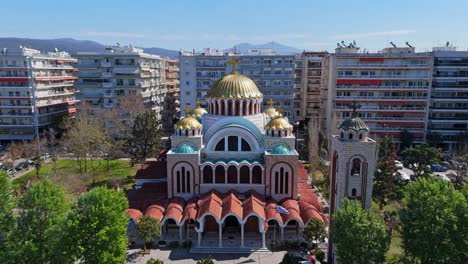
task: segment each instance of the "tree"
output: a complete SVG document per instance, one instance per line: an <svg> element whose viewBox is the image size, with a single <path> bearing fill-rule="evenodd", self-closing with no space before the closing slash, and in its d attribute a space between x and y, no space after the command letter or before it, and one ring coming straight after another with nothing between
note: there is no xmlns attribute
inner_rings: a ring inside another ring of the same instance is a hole
<svg viewBox="0 0 468 264"><path fill-rule="evenodd" d="M164 261L163 261L159 259L150 258L147 262L146 264L164 264Z"/></svg>
<svg viewBox="0 0 468 264"><path fill-rule="evenodd" d="M403 129L400 133L400 151L403 151L412 146L412 145L414 141L414 135L406 129Z"/></svg>
<svg viewBox="0 0 468 264"><path fill-rule="evenodd" d="M59 154L62 149L62 145L60 141L57 139L58 135L58 133L55 129L51 128L47 130L46 131L44 135L44 146L45 151L49 153L51 157L52 167L52 175L56 176L57 174L57 163Z"/></svg>
<svg viewBox="0 0 468 264"><path fill-rule="evenodd" d="M316 249L316 244L319 243L324 242L327 235L325 223L321 220L314 218L312 218L307 224L303 231L303 236L306 241L311 245L312 244Z"/></svg>
<svg viewBox="0 0 468 264"><path fill-rule="evenodd" d="M146 250L146 245L147 243L151 243L154 237L160 235L160 222L156 219L152 217L148 216L143 216L138 223L137 227L137 231L139 238L144 240L145 241L144 250Z"/></svg>
<svg viewBox="0 0 468 264"><path fill-rule="evenodd" d="M387 204L389 200L394 200L397 196L397 187L394 182L394 175L396 171L395 161L396 159L396 147L394 143L393 144L393 139L389 137L386 137L379 141L379 152L377 169L375 173L374 185L373 190L373 198L378 204L381 211L386 204Z"/></svg>
<svg viewBox="0 0 468 264"><path fill-rule="evenodd" d="M400 219L402 227L402 239L404 252L411 262L416 263L468 263L468 204L465 196L444 181L432 178L426 179L422 178L407 186L405 190L404 205L400 212Z"/></svg>
<svg viewBox="0 0 468 264"><path fill-rule="evenodd" d="M131 157L132 163L142 163L146 161L146 159L155 154L159 149L161 145L161 141L160 137L161 133L160 123L154 111L146 111L137 115L135 119L130 137L127 142L128 151Z"/></svg>
<svg viewBox="0 0 468 264"><path fill-rule="evenodd" d="M463 178L468 176L468 153L460 155L458 155L454 156L456 176L456 181L458 185L462 185L463 183Z"/></svg>
<svg viewBox="0 0 468 264"><path fill-rule="evenodd" d="M346 264L369 263L384 263L385 259L385 254L388 242L386 232L386 228L383 219L378 215L372 212L367 211L363 209L360 203L351 201L344 199L342 208L338 209L332 217L332 229L331 233L333 241L336 246L336 252L340 263Z"/></svg>
<svg viewBox="0 0 468 264"><path fill-rule="evenodd" d="M12 142L9 146L8 150L8 154L9 158L11 161L11 165L13 169L15 168L16 164L16 160L21 158L23 151L22 147L22 143L20 143ZM13 171L14 173L14 170Z"/></svg>
<svg viewBox="0 0 468 264"><path fill-rule="evenodd" d="M414 172L417 177L422 176L427 177L431 174L430 165L435 163L439 163L442 155L442 151L437 148L431 147L426 143L422 143L407 149L402 153L404 157L404 162L405 166L412 168Z"/></svg>
<svg viewBox="0 0 468 264"><path fill-rule="evenodd" d="M196 262L196 264L214 264L214 262L211 256L206 257L208 258L201 259Z"/></svg>
<svg viewBox="0 0 468 264"><path fill-rule="evenodd" d="M96 120L88 116L80 116L73 119L69 119L65 123L67 130L65 139L65 143L68 151L72 153L79 166L81 175L83 175L83 172L87 174L91 171L93 182L93 186L96 182L96 169L100 166L104 151L109 143L107 140L107 136L102 127Z"/></svg>
<svg viewBox="0 0 468 264"><path fill-rule="evenodd" d="M4 172L0 170L0 243L4 243L4 241L8 241L10 237L11 232L14 226L13 208L15 207L15 202L11 186L11 182L8 175ZM8 263L10 258L10 252L2 249L0 252L0 263Z"/></svg>
<svg viewBox="0 0 468 264"><path fill-rule="evenodd" d="M19 201L18 210L19 214L16 227L11 236L11 246L14 250L14 263L53 263L60 249L61 226L65 218L69 206L62 188L55 185L47 179L34 182Z"/></svg>
<svg viewBox="0 0 468 264"><path fill-rule="evenodd" d="M104 187L97 187L88 192L81 194L76 205L72 207L71 211L67 217L67 223L68 243L72 245L75 258L80 260L80 263L98 263L107 264L124 262L126 255L127 240L126 233L128 221L125 211L128 207L128 202L124 194Z"/></svg>

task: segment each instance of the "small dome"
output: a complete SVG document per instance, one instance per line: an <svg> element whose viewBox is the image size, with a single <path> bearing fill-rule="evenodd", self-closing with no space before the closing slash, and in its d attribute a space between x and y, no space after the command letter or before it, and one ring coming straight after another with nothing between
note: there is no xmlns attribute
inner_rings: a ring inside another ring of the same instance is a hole
<svg viewBox="0 0 468 264"><path fill-rule="evenodd" d="M275 117L268 122L265 127L266 129L279 130L288 129L292 128L292 126L288 121L285 117L284 119L281 115L279 115Z"/></svg>
<svg viewBox="0 0 468 264"><path fill-rule="evenodd" d="M256 98L260 98L264 96L260 91L256 85L254 81L246 76L234 72L218 80L207 93L206 97L211 98L237 99Z"/></svg>
<svg viewBox="0 0 468 264"><path fill-rule="evenodd" d="M194 109L192 115L196 118L200 118L205 114L208 112L203 108L199 106L198 107Z"/></svg>
<svg viewBox="0 0 468 264"><path fill-rule="evenodd" d="M364 131L369 131L369 127L367 125L363 120L358 117L353 117L351 118L346 119L339 125L338 129L343 129L345 131L353 130L356 131L366 130Z"/></svg>
<svg viewBox="0 0 468 264"><path fill-rule="evenodd" d="M199 121L195 118L191 116L186 116L177 122L175 126L176 129L201 129L202 127L202 126Z"/></svg>
<svg viewBox="0 0 468 264"><path fill-rule="evenodd" d="M184 154L190 154L195 153L197 152L194 147L189 144L185 143L183 143L176 147L175 153Z"/></svg>
<svg viewBox="0 0 468 264"><path fill-rule="evenodd" d="M284 144L281 144L271 149L270 154L280 155L284 155L291 154L292 152L288 146Z"/></svg>
<svg viewBox="0 0 468 264"><path fill-rule="evenodd" d="M271 107L267 108L264 112L264 113L266 116L266 117L271 119L274 118L274 117L279 115L279 113L275 108Z"/></svg>

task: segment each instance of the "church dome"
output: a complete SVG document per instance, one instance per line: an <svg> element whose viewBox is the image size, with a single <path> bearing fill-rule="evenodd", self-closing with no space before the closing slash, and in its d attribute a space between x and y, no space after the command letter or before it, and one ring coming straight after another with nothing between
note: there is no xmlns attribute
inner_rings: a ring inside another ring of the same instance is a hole
<svg viewBox="0 0 468 264"><path fill-rule="evenodd" d="M271 107L267 108L264 112L264 114L265 114L267 118L274 118L274 117L279 115L279 113L275 108Z"/></svg>
<svg viewBox="0 0 468 264"><path fill-rule="evenodd" d="M291 154L291 152L292 152L288 146L284 144L281 144L273 148L270 152L270 154L281 155Z"/></svg>
<svg viewBox="0 0 468 264"><path fill-rule="evenodd" d="M277 130L289 129L293 127L292 126L288 121L288 120L284 118L280 115L278 115L272 119L267 123L265 127L266 129Z"/></svg>
<svg viewBox="0 0 468 264"><path fill-rule="evenodd" d="M177 130L178 129L201 129L202 127L202 126L199 121L195 118L191 116L186 116L177 122L175 126Z"/></svg>
<svg viewBox="0 0 468 264"><path fill-rule="evenodd" d="M194 109L192 115L196 118L200 118L205 114L208 112L203 108L199 106L198 107Z"/></svg>
<svg viewBox="0 0 468 264"><path fill-rule="evenodd" d="M182 154L187 154L196 153L196 151L194 147L189 144L185 143L182 143L176 148L175 153Z"/></svg>
<svg viewBox="0 0 468 264"><path fill-rule="evenodd" d="M358 117L353 117L345 120L340 124L338 128L343 130L346 131L352 130L357 132L362 130L367 131L369 131L369 127L367 125L363 120Z"/></svg>
<svg viewBox="0 0 468 264"><path fill-rule="evenodd" d="M263 97L263 95L260 91L256 85L254 81L246 76L234 72L218 80L207 93L206 97L211 98L236 99L259 98Z"/></svg>

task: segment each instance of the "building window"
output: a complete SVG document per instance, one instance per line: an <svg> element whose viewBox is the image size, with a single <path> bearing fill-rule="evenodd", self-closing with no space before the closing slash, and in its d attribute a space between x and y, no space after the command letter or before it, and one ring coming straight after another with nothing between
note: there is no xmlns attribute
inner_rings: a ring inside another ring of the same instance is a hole
<svg viewBox="0 0 468 264"><path fill-rule="evenodd" d="M175 169L175 182L174 180L176 194L177 193L190 193L191 191L191 169L188 167L181 165L177 165Z"/></svg>
<svg viewBox="0 0 468 264"><path fill-rule="evenodd" d="M352 176L360 176L362 163L361 159L357 158L355 158L352 160L351 175Z"/></svg>
<svg viewBox="0 0 468 264"><path fill-rule="evenodd" d="M352 197L356 197L357 193L357 192L356 188L353 188L351 194Z"/></svg>
<svg viewBox="0 0 468 264"><path fill-rule="evenodd" d="M237 184L237 168L234 166L232 165L228 167L227 176L227 183L230 184Z"/></svg>
<svg viewBox="0 0 468 264"><path fill-rule="evenodd" d="M218 165L215 170L215 183L218 184L224 184L225 182L225 168L223 166L219 165Z"/></svg>
<svg viewBox="0 0 468 264"><path fill-rule="evenodd" d="M203 169L203 183L208 184L206 183L210 184L213 183L213 169L209 166L205 166Z"/></svg>
<svg viewBox="0 0 468 264"><path fill-rule="evenodd" d="M250 146L245 139L242 138L241 141L241 150L244 151L251 151L251 147Z"/></svg>
<svg viewBox="0 0 468 264"><path fill-rule="evenodd" d="M274 192L276 194L288 194L289 192L289 181L291 173L291 171L290 167L286 167L280 166L279 168L273 169L274 173L274 181L275 185Z"/></svg>
<svg viewBox="0 0 468 264"><path fill-rule="evenodd" d="M190 96L190 92L188 91L187 90L185 94L187 95L185 96Z"/></svg>
<svg viewBox="0 0 468 264"><path fill-rule="evenodd" d="M242 166L240 169L240 183L243 184L250 184L250 170L248 166Z"/></svg>
<svg viewBox="0 0 468 264"><path fill-rule="evenodd" d="M215 151L224 151L225 149L225 140L224 138L222 139L216 144Z"/></svg>
<svg viewBox="0 0 468 264"><path fill-rule="evenodd" d="M228 139L228 151L238 151L238 137L236 136L229 136Z"/></svg>
<svg viewBox="0 0 468 264"><path fill-rule="evenodd" d="M186 81L186 85L189 86L190 86L190 81Z"/></svg>
<svg viewBox="0 0 468 264"><path fill-rule="evenodd" d="M252 170L252 184L262 184L262 170L260 166L254 166Z"/></svg>

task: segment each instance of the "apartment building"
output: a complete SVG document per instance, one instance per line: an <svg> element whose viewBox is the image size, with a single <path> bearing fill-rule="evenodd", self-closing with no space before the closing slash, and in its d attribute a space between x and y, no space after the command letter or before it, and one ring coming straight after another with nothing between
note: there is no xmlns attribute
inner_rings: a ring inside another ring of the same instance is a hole
<svg viewBox="0 0 468 264"><path fill-rule="evenodd" d="M369 126L373 139L388 136L394 137L396 143L400 143L400 132L405 129L413 134L415 143L422 142L426 137L426 124L428 119L429 93L431 88L433 59L431 52L415 52L415 48L408 45L408 47L394 47L386 48L377 53L360 52L360 48L353 46L336 48L336 53L331 56L332 94L333 98L332 109L328 111L327 118L331 127L336 128L333 124L350 116L352 111L349 106L354 99L362 106L358 110L359 115Z"/></svg>
<svg viewBox="0 0 468 264"><path fill-rule="evenodd" d="M0 54L0 141L4 144L13 141L31 140L38 137L46 129L59 123L65 115L76 113L75 105L78 101L75 97L74 79L73 73L75 68L71 65L77 61L67 53L58 51L45 53L32 49L21 47L14 49L3 49Z"/></svg>
<svg viewBox="0 0 468 264"><path fill-rule="evenodd" d="M165 131L171 131L173 128L173 121L180 110L179 103L180 103L179 98L180 89L179 86L179 72L178 61L174 59L166 58L164 59L165 65L166 75L165 73L166 81L167 95L164 102L164 108L162 122L163 127Z"/></svg>
<svg viewBox="0 0 468 264"><path fill-rule="evenodd" d="M290 120L294 120L294 88L296 61L294 55L276 55L272 49L257 49L248 51L246 54L236 55L241 64L236 66L236 70L239 74L243 74L254 80L264 96L264 107L267 107L267 100L272 99L276 102L276 106L283 109L283 115L289 117ZM209 88L220 78L232 70L232 66L226 63L231 60L234 53L226 53L222 50L210 49L205 49L202 53L192 52L181 52L179 60L180 65L181 95L181 106L182 110L187 106L195 108L197 99L204 99Z"/></svg>
<svg viewBox="0 0 468 264"><path fill-rule="evenodd" d="M444 149L450 153L462 151L467 151L466 146L468 139L468 51L456 51L455 47L445 46L447 47L438 47L433 49L434 57L434 64L432 84L432 88L430 96L430 103L428 127L428 139L434 142L439 142ZM459 143L465 139L465 145Z"/></svg>
<svg viewBox="0 0 468 264"><path fill-rule="evenodd" d="M160 56L144 53L142 49L130 46L112 46L107 48L101 52L78 52L74 55L78 60L76 66L79 70L77 75L78 79L76 85L80 90L77 96L83 102L89 103L92 107L108 109L118 109L119 105L119 99L129 95L140 95L146 108L154 110L161 119L164 106L164 102L167 92L165 74L166 76L166 65L164 59Z"/></svg>

